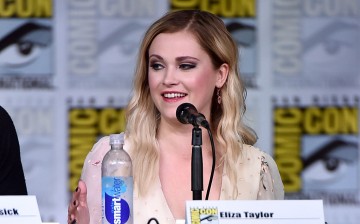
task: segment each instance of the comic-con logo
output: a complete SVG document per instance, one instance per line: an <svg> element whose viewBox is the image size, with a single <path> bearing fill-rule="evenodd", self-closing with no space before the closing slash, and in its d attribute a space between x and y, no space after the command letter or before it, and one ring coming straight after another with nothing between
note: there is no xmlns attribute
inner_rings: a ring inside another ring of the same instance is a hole
<svg viewBox="0 0 360 224"><path fill-rule="evenodd" d="M336 189L340 191L356 191L358 188L358 161L359 151L358 136L359 130L358 115L359 111L357 107L339 106L334 106L330 105L325 107L316 106L298 107L281 107L275 108L274 115L274 149L276 161L287 193L308 192L319 190L331 192Z"/></svg>
<svg viewBox="0 0 360 224"><path fill-rule="evenodd" d="M216 208L190 208L191 220L191 224L200 224L208 223L217 224L218 222L218 209Z"/></svg>

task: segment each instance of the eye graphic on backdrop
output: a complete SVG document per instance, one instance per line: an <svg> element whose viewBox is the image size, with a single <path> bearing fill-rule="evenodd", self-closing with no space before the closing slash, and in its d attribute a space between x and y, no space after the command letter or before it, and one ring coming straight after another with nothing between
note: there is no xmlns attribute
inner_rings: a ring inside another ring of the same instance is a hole
<svg viewBox="0 0 360 224"><path fill-rule="evenodd" d="M257 59L256 54L257 48L256 37L257 33L256 26L249 21L232 20L226 21L225 19L227 31L228 30L238 46L239 54L239 61L241 73L247 87L257 87L256 81L257 83L256 76L257 65L256 63Z"/></svg>
<svg viewBox="0 0 360 224"><path fill-rule="evenodd" d="M310 36L306 38L304 42L303 49L304 53L310 52L316 48L320 48L322 50L323 54L336 56L334 55L341 53L341 50L352 50L354 43L354 35L350 35L357 33L358 26L350 23L336 21L329 24L318 30Z"/></svg>
<svg viewBox="0 0 360 224"><path fill-rule="evenodd" d="M234 39L238 45L240 45L244 47L250 47L255 43L256 39L256 33L255 26L235 21L233 21L226 25L227 30L229 31Z"/></svg>
<svg viewBox="0 0 360 224"><path fill-rule="evenodd" d="M17 68L26 66L34 62L38 58L41 53L41 51L48 47L51 42L51 28L47 26L42 25L31 22L27 22L0 39L0 66L12 68Z"/></svg>
<svg viewBox="0 0 360 224"><path fill-rule="evenodd" d="M118 74L121 67L121 71L125 71L126 75L130 74L133 66L130 66L136 61L136 57L139 46L141 36L145 29L145 26L138 23L129 23L117 28L100 41L99 48L99 53L100 71L105 74L109 74L113 73Z"/></svg>
<svg viewBox="0 0 360 224"><path fill-rule="evenodd" d="M304 181L309 182L316 184L327 184L340 181L338 179L347 178L350 173L351 174L352 169L356 169L356 165L358 156L358 145L354 142L337 139L333 139L326 144L320 147L308 157L303 159L303 173L302 173Z"/></svg>
<svg viewBox="0 0 360 224"><path fill-rule="evenodd" d="M329 54L333 54L333 55L338 53L344 47L352 48L350 44L343 41L329 38L330 39L325 39L323 44L324 48L325 51Z"/></svg>
<svg viewBox="0 0 360 224"><path fill-rule="evenodd" d="M354 71L354 65L357 65L358 55L358 41L360 37L359 34L359 25L354 22L348 21L332 21L331 23L327 24L318 23L318 28L304 38L302 52L303 50L304 69L310 74L322 74L325 76L331 75L336 76L340 73L344 75L347 74L357 74L356 68ZM346 60L342 59L346 58Z"/></svg>
<svg viewBox="0 0 360 224"><path fill-rule="evenodd" d="M217 224L218 218L219 217L212 215L204 215L206 216L201 216L200 221L200 223L214 223L216 222Z"/></svg>

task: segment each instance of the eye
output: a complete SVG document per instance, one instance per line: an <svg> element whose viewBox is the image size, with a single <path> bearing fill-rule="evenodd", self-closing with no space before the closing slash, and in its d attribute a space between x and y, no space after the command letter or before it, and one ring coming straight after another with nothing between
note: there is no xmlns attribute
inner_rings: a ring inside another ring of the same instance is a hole
<svg viewBox="0 0 360 224"><path fill-rule="evenodd" d="M327 40L323 42L325 43L323 43L325 51L329 53L330 54L335 54L339 52L341 47L343 47L341 46L345 44L343 44L339 41L329 39Z"/></svg>
<svg viewBox="0 0 360 224"><path fill-rule="evenodd" d="M51 42L51 30L49 27L33 23L26 23L16 29L0 40L0 65L10 67L20 67L25 66L31 63L38 58L40 54Z"/></svg>
<svg viewBox="0 0 360 224"><path fill-rule="evenodd" d="M338 169L342 162L346 162L347 161L337 158L325 158L323 162L326 169L326 170L330 172L335 171Z"/></svg>
<svg viewBox="0 0 360 224"><path fill-rule="evenodd" d="M151 63L150 66L152 69L156 71L159 70L163 69L165 67L160 63Z"/></svg>
<svg viewBox="0 0 360 224"><path fill-rule="evenodd" d="M0 57L0 64L2 64L6 66L19 66L24 65L30 63L36 59L40 53L41 49L41 47L31 42L20 42L11 45L6 48L1 52Z"/></svg>
<svg viewBox="0 0 360 224"><path fill-rule="evenodd" d="M184 64L180 64L179 67L180 69L184 70L188 70L196 67L196 65L195 64L187 63L182 63Z"/></svg>
<svg viewBox="0 0 360 224"><path fill-rule="evenodd" d="M210 222L215 221L217 220L217 216L211 215L200 215L200 221L202 224L205 220L205 224L206 223Z"/></svg>
<svg viewBox="0 0 360 224"><path fill-rule="evenodd" d="M312 33L304 42L304 53L309 54L314 53L321 54L325 57L332 57L341 55L352 51L357 40L356 31L359 28L355 25L350 23L340 22L335 22L327 25L320 29L316 32Z"/></svg>
<svg viewBox="0 0 360 224"><path fill-rule="evenodd" d="M344 175L351 166L352 162L341 158L333 157L328 157L323 159L322 159L315 162L305 170L303 174L305 179L318 182L331 181Z"/></svg>
<svg viewBox="0 0 360 224"><path fill-rule="evenodd" d="M334 182L339 181L340 178L345 179L354 172L356 171L356 157L358 159L357 144L350 141L335 140L330 142L324 146L320 148L314 154L308 158L304 160L304 169L302 174L304 182L308 183L312 183L319 187L319 185L324 184L328 184Z"/></svg>
<svg viewBox="0 0 360 224"><path fill-rule="evenodd" d="M145 26L145 25L135 22L131 23L128 23L124 25L114 28L112 32L108 32L109 27L100 27L100 32L106 34L99 43L99 58L101 70L108 70L110 66L112 71L120 65L123 65L129 68L133 66L131 66L136 60L136 56L140 40L141 34Z"/></svg>
<svg viewBox="0 0 360 224"><path fill-rule="evenodd" d="M237 45L244 47L253 47L256 41L256 32L255 27L254 25L241 22L234 20L235 21L230 21L226 26L227 29L231 34L235 41L236 41Z"/></svg>

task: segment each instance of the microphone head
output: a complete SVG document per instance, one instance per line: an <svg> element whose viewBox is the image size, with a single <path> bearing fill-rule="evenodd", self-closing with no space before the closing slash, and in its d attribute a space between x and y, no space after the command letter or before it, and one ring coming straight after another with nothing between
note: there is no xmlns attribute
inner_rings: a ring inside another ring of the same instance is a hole
<svg viewBox="0 0 360 224"><path fill-rule="evenodd" d="M197 110L194 105L193 105L189 103L184 103L180 105L179 105L176 111L176 116L179 121L184 124L188 124L189 123L188 121L189 111L193 111L197 113Z"/></svg>
<svg viewBox="0 0 360 224"><path fill-rule="evenodd" d="M184 124L191 124L195 126L201 126L207 128L205 129L209 129L209 124L206 120L205 116L197 111L196 107L193 105L189 103L184 103L177 107L176 116L179 121Z"/></svg>

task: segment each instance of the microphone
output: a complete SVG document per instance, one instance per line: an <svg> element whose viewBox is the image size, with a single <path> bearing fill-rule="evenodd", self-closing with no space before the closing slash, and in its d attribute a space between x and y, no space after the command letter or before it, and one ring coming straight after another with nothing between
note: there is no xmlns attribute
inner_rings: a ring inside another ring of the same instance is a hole
<svg viewBox="0 0 360 224"><path fill-rule="evenodd" d="M178 107L176 111L176 116L179 121L184 124L191 124L194 126L201 126L207 129L209 129L209 124L204 115L198 112L194 105L193 105L189 103L184 103L179 106Z"/></svg>

